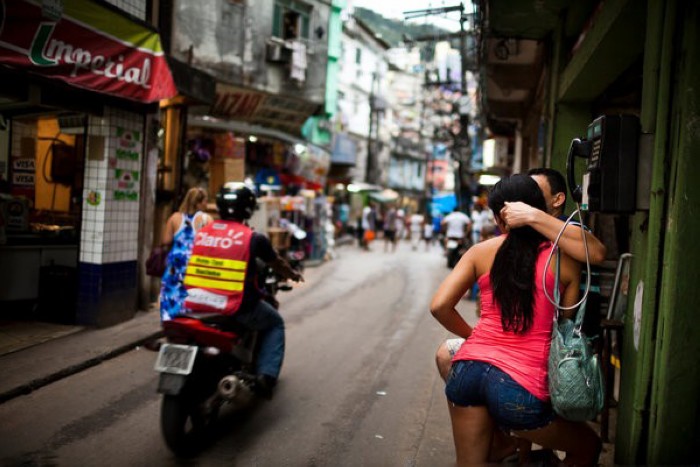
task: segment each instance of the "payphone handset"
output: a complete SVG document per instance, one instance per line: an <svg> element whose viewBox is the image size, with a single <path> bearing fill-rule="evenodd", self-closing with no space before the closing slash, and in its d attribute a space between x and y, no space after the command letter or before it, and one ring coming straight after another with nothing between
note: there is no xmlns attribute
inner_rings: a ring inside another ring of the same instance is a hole
<svg viewBox="0 0 700 467"><path fill-rule="evenodd" d="M582 210L605 213L634 213L636 206L636 188L638 148L640 129L638 117L631 115L605 115L597 118L588 126L586 139L572 139L567 159L567 179L572 197ZM581 186L576 183L574 157L581 157L587 159L586 171L583 176Z"/></svg>

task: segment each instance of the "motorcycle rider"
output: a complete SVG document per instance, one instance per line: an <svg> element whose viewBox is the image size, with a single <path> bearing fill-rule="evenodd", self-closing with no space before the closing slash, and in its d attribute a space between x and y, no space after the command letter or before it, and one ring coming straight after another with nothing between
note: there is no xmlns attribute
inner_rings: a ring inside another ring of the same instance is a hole
<svg viewBox="0 0 700 467"><path fill-rule="evenodd" d="M445 251L447 259L447 264L450 268L455 266L459 260L462 254L469 246L469 235L471 228L472 221L467 215L460 211L459 207L455 207L454 210L443 219L441 225L445 232ZM457 243L453 246L450 246L450 241Z"/></svg>
<svg viewBox="0 0 700 467"><path fill-rule="evenodd" d="M459 207L455 207L452 213L448 214L442 221L442 225L445 230L445 235L448 240L452 239L462 243L469 232L472 221L467 215L460 211Z"/></svg>
<svg viewBox="0 0 700 467"><path fill-rule="evenodd" d="M257 201L254 192L243 183L230 181L222 187L215 198L221 220L214 221L197 233L184 281L188 294L185 304L186 309L195 313L213 313L229 316L232 321L249 329L260 331L260 350L256 364L256 378L254 389L258 394L269 399L278 378L283 361L285 345L285 329L283 319L275 307L263 299L263 293L256 285L257 272L256 259L262 260L284 279L290 279L297 282L303 281L302 275L290 267L286 261L278 255L267 237L251 229L246 223L256 209Z"/></svg>

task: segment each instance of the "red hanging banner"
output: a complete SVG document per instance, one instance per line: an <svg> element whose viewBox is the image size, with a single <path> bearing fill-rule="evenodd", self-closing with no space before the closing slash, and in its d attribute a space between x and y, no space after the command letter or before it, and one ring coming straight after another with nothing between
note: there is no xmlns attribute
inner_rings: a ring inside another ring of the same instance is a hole
<svg viewBox="0 0 700 467"><path fill-rule="evenodd" d="M27 0L0 0L0 64L6 65L63 81L77 87L147 103L174 97L177 91L157 33L107 7L85 0L65 0L65 7L58 1L58 11L41 7L41 2L31 2Z"/></svg>

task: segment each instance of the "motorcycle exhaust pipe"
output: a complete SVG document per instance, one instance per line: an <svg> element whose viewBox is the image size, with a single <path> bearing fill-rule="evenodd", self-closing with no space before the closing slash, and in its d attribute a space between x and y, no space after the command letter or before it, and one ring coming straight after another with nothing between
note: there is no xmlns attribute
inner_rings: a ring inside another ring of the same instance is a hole
<svg viewBox="0 0 700 467"><path fill-rule="evenodd" d="M219 381L217 390L219 395L224 399L228 401L235 401L244 404L252 400L253 394L249 386L242 379L235 375L227 375Z"/></svg>

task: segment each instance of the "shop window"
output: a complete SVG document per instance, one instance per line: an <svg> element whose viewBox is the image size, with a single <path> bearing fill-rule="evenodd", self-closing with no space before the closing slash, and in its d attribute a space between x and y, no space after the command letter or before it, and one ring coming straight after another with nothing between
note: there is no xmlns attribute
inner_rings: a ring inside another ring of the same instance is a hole
<svg viewBox="0 0 700 467"><path fill-rule="evenodd" d="M6 226L8 240L11 244L13 236L39 235L43 241L50 237L64 240L77 239L77 230L80 219L83 184L86 127L86 115L64 114L13 118L11 122L11 137L9 143L9 173L7 189L9 197L3 198L8 216Z"/></svg>
<svg viewBox="0 0 700 467"><path fill-rule="evenodd" d="M287 40L309 39L310 18L312 9L310 5L296 0L277 0L274 5L273 28L273 35Z"/></svg>

